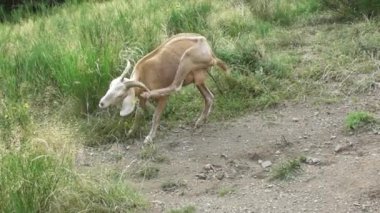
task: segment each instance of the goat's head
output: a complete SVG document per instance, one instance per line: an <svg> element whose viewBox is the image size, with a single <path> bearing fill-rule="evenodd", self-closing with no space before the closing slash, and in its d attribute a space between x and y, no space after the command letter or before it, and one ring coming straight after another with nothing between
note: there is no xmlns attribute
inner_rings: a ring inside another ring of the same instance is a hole
<svg viewBox="0 0 380 213"><path fill-rule="evenodd" d="M125 77L131 67L129 60L128 64L123 73L118 77L112 80L110 84L109 88L105 95L100 99L99 106L101 108L106 108L112 105L116 105L122 103L120 114L121 116L125 116L129 114L134 111L135 105L135 94L134 87L139 87L145 90L149 91L149 89L142 83L138 81L134 80L130 80Z"/></svg>

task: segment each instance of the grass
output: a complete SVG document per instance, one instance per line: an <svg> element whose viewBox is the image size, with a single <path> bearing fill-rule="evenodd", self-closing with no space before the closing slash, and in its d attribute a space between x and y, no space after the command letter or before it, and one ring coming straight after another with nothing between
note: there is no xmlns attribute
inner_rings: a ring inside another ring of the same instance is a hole
<svg viewBox="0 0 380 213"><path fill-rule="evenodd" d="M182 182L184 181L178 181L180 180L177 181L170 180L163 182L161 185L161 189L164 191L168 192L172 192L180 188L182 188L186 187L186 183Z"/></svg>
<svg viewBox="0 0 380 213"><path fill-rule="evenodd" d="M154 166L143 166L137 173L138 176L140 177L148 180L158 177L160 169Z"/></svg>
<svg viewBox="0 0 380 213"><path fill-rule="evenodd" d="M180 208L176 209L172 209L167 212L169 213L194 213L196 212L196 208L194 206L190 205Z"/></svg>
<svg viewBox="0 0 380 213"><path fill-rule="evenodd" d="M51 145L39 138L38 142L32 143L33 147L23 146L19 150L7 151L2 151L0 158L0 170L1 174L0 181L1 193L0 191L1 212L69 212L88 211L92 212L107 211L133 211L142 210L147 207L147 203L127 182L110 180L104 179L99 177L93 178L77 174L74 170L71 153L60 153L50 150Z"/></svg>
<svg viewBox="0 0 380 213"><path fill-rule="evenodd" d="M271 180L287 180L292 179L296 176L302 172L301 163L302 162L304 158L303 157L299 157L301 158L292 159L285 162L279 164L273 167L271 171Z"/></svg>
<svg viewBox="0 0 380 213"><path fill-rule="evenodd" d="M234 188L228 187L224 187L218 190L218 196L221 197L225 197L226 195L234 193L236 190Z"/></svg>
<svg viewBox="0 0 380 213"><path fill-rule="evenodd" d="M320 8L320 2L313 0L273 0L275 1L269 0L246 0L246 1L250 8L253 14L262 20L271 22L275 24L284 25L289 25L293 23L300 17L304 17L314 12Z"/></svg>
<svg viewBox="0 0 380 213"><path fill-rule="evenodd" d="M141 148L139 155L139 158L143 160L150 160L150 161L162 163L163 162L166 160L167 160L165 156L162 155L162 153L160 153L158 148L157 145L153 144L149 144Z"/></svg>
<svg viewBox="0 0 380 213"><path fill-rule="evenodd" d="M58 121L53 117L38 120L34 119L27 105L16 106L8 103L7 107L2 108L2 125L9 124L8 129L11 132L1 131L2 139L0 145L0 188L0 212L75 212L84 211L97 212L126 210L132 212L146 209L148 205L144 198L133 189L128 182L114 179L110 180L97 173L97 177L79 174L74 166L74 157L77 151L77 141L80 141L80 132L73 123L69 125ZM15 112L25 116L18 119L13 118Z"/></svg>
<svg viewBox="0 0 380 213"><path fill-rule="evenodd" d="M376 123L377 122L375 118L371 113L363 111L354 111L356 112L351 112L347 115L345 120L344 123L347 130L352 130L357 131L364 128L369 127Z"/></svg>

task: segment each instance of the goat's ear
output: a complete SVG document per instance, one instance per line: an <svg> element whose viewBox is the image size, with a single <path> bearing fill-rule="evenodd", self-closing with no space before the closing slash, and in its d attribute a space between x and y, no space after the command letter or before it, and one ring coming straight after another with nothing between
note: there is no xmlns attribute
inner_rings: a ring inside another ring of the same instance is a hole
<svg viewBox="0 0 380 213"><path fill-rule="evenodd" d="M135 96L134 89L129 89L128 94L123 100L120 112L120 116L126 116L133 112L133 111L135 107L136 100Z"/></svg>

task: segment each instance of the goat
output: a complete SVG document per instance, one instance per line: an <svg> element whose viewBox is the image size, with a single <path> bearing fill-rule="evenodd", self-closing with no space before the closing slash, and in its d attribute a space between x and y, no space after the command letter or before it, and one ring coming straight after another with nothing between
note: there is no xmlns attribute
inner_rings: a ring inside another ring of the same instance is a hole
<svg viewBox="0 0 380 213"><path fill-rule="evenodd" d="M144 144L152 142L158 127L161 115L166 105L170 92L178 91L184 86L194 83L204 99L204 109L200 116L195 123L195 127L198 127L207 120L213 102L214 96L205 84L207 73L212 66L216 65L226 72L228 71L224 62L216 57L212 51L205 37L198 34L188 33L182 33L173 36L138 61L135 65L132 73L129 79L125 77L131 67L129 62L122 74L111 82L108 90L105 95L100 99L99 108L105 108L122 102L120 116L125 116L133 112L138 97L139 103L135 115L134 122L128 134L131 135L136 131L137 125L137 121L140 119L141 109L146 110L148 98L156 99L157 105L153 116L152 125L149 133L144 140Z"/></svg>

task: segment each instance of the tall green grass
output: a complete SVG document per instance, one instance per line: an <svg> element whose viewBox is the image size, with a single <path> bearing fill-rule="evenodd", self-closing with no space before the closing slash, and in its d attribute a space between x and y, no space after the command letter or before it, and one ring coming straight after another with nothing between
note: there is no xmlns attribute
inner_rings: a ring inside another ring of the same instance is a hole
<svg viewBox="0 0 380 213"><path fill-rule="evenodd" d="M371 18L380 15L380 2L376 0L358 0L354 1L346 0L321 0L322 5L326 8L332 10L336 12L340 18L347 19L351 19L356 17L360 17L365 16L363 17Z"/></svg>
<svg viewBox="0 0 380 213"><path fill-rule="evenodd" d="M141 211L147 207L146 201L126 182L122 180L108 180L98 174L96 178L81 175L77 174L73 166L72 154L68 153L62 153L62 148L57 152L50 150L48 142L39 139L38 143L29 143L21 145L18 149L0 149L0 204L0 212L79 212L83 211L90 212L128 212Z"/></svg>
<svg viewBox="0 0 380 213"><path fill-rule="evenodd" d="M98 115L97 106L100 97L106 92L109 82L123 70L127 59L135 62L157 46L165 39L174 34L182 32L197 32L206 36L212 45L216 55L226 62L232 70L232 77L226 77L218 72L213 72L219 83L210 82L211 89L216 92L218 87L223 87L224 95L219 95L214 119L233 117L237 111L241 112L254 107L262 108L273 105L285 97L282 91L292 77L291 70L284 57L270 57L256 41L269 35L277 20L287 20L287 16L275 15L274 22L262 16L258 17L250 2L236 8L234 1L217 2L208 0L198 1L127 1L116 0L97 3L85 1L64 4L52 9L54 13L44 13L33 15L16 23L4 23L0 25L0 38L2 51L0 53L0 73L5 77L0 78L1 91L3 97L19 103L26 99L34 106L38 106L47 88L55 88L56 103L65 104L68 100L76 102L70 105L76 109L66 111L76 116ZM107 119L107 113L100 113L101 116L96 116L87 120L85 131L98 138L89 143L96 144L100 141L114 141L115 135L118 140L124 140L125 126L130 126L129 121L124 125L121 119L117 122ZM183 106L183 102L191 103L195 96L200 96L196 90L190 90L183 95L172 96L164 116L173 118L180 117L187 122L199 114L202 100ZM312 2L304 0L300 2L288 1L267 11L261 11L271 16L272 10L277 13L281 10L283 14L291 13L292 18L315 10ZM286 13L288 7L293 8Z"/></svg>
<svg viewBox="0 0 380 213"><path fill-rule="evenodd" d="M265 21L271 22L275 24L284 25L290 25L296 22L299 17L304 17L320 9L320 2L317 0L246 0L247 3L255 16Z"/></svg>
<svg viewBox="0 0 380 213"><path fill-rule="evenodd" d="M78 174L74 164L74 157L77 141L81 138L75 126L66 127L62 122L49 117L42 119L37 119L33 116L44 116L44 114L32 112L28 103L23 101L20 104L9 99L1 100L0 115L0 202L0 212L77 212L86 211L90 212L141 211L147 207L145 200L124 180L109 180L98 172L96 178Z"/></svg>

